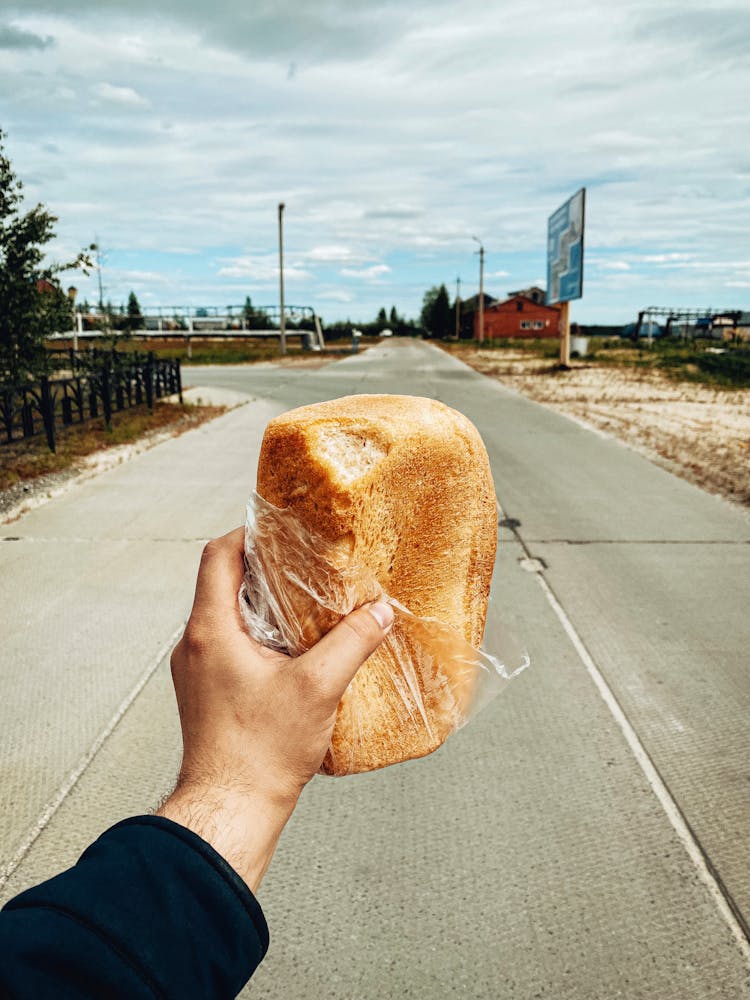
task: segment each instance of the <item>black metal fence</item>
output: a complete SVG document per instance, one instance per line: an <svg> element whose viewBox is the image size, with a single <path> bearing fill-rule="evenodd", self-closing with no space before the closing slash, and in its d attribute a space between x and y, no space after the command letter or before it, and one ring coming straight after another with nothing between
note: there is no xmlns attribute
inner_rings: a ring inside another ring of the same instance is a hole
<svg viewBox="0 0 750 1000"><path fill-rule="evenodd" d="M156 399L176 393L182 402L180 361L157 359L153 354L100 351L77 352L64 350L48 352L47 371L38 381L12 385L0 383L0 428L4 442L8 442L45 433L50 450L55 451L57 430L101 415L109 427L114 412L144 404L151 410Z"/></svg>

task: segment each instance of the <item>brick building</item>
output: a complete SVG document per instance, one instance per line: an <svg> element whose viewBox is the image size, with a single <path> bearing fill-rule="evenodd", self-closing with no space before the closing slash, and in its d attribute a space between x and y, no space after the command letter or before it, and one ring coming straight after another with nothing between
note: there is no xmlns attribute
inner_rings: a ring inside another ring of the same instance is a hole
<svg viewBox="0 0 750 1000"><path fill-rule="evenodd" d="M559 324L560 310L559 306L549 306L534 301L521 294L515 294L505 301L494 303L484 309L484 339L495 339L515 337L544 338L559 337ZM478 337L478 311L474 316L474 337Z"/></svg>

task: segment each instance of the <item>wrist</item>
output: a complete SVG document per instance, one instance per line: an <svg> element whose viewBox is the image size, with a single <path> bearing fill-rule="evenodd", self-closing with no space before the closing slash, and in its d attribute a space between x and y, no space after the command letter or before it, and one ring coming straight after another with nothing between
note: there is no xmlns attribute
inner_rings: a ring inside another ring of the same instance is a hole
<svg viewBox="0 0 750 1000"><path fill-rule="evenodd" d="M282 831L293 811L296 801L273 801L246 790L215 785L203 785L181 780L173 792L158 810L157 814L187 827L211 845L236 871L252 891L256 891L270 863Z"/></svg>

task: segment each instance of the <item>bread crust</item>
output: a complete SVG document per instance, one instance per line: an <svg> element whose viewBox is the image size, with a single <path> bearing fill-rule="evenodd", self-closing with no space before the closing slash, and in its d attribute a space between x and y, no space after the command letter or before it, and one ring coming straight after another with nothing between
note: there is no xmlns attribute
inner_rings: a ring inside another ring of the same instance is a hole
<svg viewBox="0 0 750 1000"><path fill-rule="evenodd" d="M369 770L432 752L462 723L473 692L477 669L465 656L468 645L479 647L483 635L497 541L496 501L488 457L478 431L465 416L435 400L412 396L356 395L298 408L273 419L266 429L259 458L257 492L274 507L289 508L302 525L326 544L328 559L342 567L351 560L370 569L383 590L419 618L434 618L451 627L453 638L429 633L418 623L399 614L388 638L361 668L340 703L331 746L322 770L337 775ZM301 591L292 597L302 626L302 645L309 649L334 623L336 618L311 606L313 599ZM361 601L378 595L362 593Z"/></svg>

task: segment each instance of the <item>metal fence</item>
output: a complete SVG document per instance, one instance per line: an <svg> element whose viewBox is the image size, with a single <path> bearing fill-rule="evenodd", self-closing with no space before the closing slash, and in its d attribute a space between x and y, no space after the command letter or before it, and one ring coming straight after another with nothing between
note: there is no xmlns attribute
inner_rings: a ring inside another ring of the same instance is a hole
<svg viewBox="0 0 750 1000"><path fill-rule="evenodd" d="M47 373L37 381L13 385L0 383L0 428L5 443L45 433L49 448L55 452L57 430L101 416L109 427L113 413L145 403L151 410L156 399L175 394L182 400L180 361L157 359L153 354L121 353L114 351L49 351L47 359Z"/></svg>

